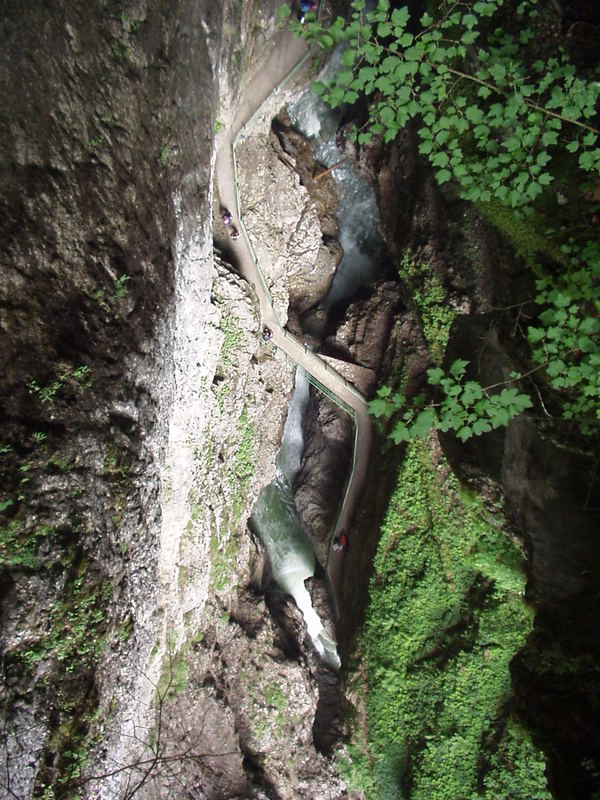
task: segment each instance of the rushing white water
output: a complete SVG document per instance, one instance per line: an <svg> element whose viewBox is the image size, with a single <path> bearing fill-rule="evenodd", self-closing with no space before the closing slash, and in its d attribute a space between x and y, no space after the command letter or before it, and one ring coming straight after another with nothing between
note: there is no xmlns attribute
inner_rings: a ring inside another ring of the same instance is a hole
<svg viewBox="0 0 600 800"><path fill-rule="evenodd" d="M309 394L309 383L302 369L298 368L296 376L296 388L289 409L277 462L275 480L263 489L252 511L251 525L266 546L270 559L275 580L282 589L293 597L305 620L310 638L320 656L328 666L337 670L340 665L335 643L323 626L322 622L314 608L304 582L308 578L314 575L316 560L312 544L303 529L297 517L291 483L300 468L303 445L302 421Z"/></svg>
<svg viewBox="0 0 600 800"><path fill-rule="evenodd" d="M382 267L385 261L385 246L379 231L380 218L375 196L369 184L345 163L331 172L334 178L339 183L342 190L342 199L338 213L338 222L340 230L340 242L344 250L344 257L337 271L329 293L323 304L326 308L338 300L352 296L359 288L370 283L382 274ZM316 157L329 168L342 159L342 155L336 144L336 135L342 115L341 108L332 109L308 89L287 105L287 110L294 126L312 142ZM338 68L344 51L338 47L318 78L326 83Z"/></svg>

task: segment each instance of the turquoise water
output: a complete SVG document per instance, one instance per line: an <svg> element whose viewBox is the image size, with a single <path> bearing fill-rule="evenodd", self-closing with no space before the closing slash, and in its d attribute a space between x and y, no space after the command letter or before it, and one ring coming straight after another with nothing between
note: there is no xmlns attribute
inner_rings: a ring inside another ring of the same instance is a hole
<svg viewBox="0 0 600 800"><path fill-rule="evenodd" d="M260 537L268 552L275 580L282 590L293 597L305 620L309 636L315 648L325 663L335 670L339 669L340 663L335 643L324 628L322 622L314 608L304 582L308 578L314 575L316 559L313 547L297 516L292 489L292 483L300 468L304 444L302 423L309 395L309 384L303 370L297 369L295 391L291 401L276 464L276 474L274 480L263 489L252 511L250 522L252 528Z"/></svg>

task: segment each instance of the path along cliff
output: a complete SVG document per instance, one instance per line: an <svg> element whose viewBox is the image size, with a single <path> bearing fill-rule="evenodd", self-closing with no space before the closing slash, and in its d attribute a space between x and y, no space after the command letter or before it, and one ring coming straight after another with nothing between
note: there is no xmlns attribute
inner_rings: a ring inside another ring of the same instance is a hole
<svg viewBox="0 0 600 800"><path fill-rule="evenodd" d="M353 467L336 527L338 531L348 527L366 481L372 437L372 431L365 399L347 380L336 372L323 360L283 327L275 310L243 222L243 198L238 197L235 152L237 141L251 125L262 105L287 82L293 72L303 67L307 60L308 52L306 44L286 31L281 33L267 67L257 74L245 90L245 98L239 106L233 122L217 154L215 173L221 206L232 214L232 225L244 232L235 244L238 271L252 286L259 301L261 323L272 331L271 343L283 351L294 363L303 367L314 383L320 386L352 414L355 425L355 438ZM327 570L333 591L336 608L340 601L340 588L343 565L343 553L334 551L331 547L327 565Z"/></svg>

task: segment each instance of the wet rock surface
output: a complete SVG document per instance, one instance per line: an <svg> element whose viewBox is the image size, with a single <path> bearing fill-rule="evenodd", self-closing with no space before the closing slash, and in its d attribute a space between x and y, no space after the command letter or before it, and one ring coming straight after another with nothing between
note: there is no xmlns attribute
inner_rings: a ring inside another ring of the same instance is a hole
<svg viewBox="0 0 600 800"><path fill-rule="evenodd" d="M299 517L304 527L310 534L318 560L324 568L326 562L332 530L339 511L343 490L351 469L354 433L352 417L324 396L311 391L311 396L304 422L305 442L301 469L295 481L295 501Z"/></svg>

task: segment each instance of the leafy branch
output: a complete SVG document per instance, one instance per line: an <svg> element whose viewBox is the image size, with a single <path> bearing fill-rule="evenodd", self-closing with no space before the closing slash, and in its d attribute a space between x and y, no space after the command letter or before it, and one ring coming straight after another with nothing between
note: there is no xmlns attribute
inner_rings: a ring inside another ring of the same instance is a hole
<svg viewBox="0 0 600 800"><path fill-rule="evenodd" d="M599 128L592 124L600 91L600 83L579 78L564 52L548 58L536 58L529 43L535 38L536 4L531 0L521 3L517 10L518 34L508 33L492 19L504 5L504 0L492 0L472 4L440 2L435 17L423 13L417 27L406 7L390 9L389 0L379 0L376 10L365 12L363 0L354 0L352 17L347 23L340 16L328 25L314 18L303 26L291 22L294 32L329 49L342 42L347 43L339 72L328 85L316 80L312 88L333 107L356 102L361 95L369 99L369 121L352 135L361 144L369 142L373 135L382 135L385 141L392 141L411 119L421 120L419 149L434 167L439 184L455 179L465 199L487 201L495 198L514 208L527 208L553 180L549 167L561 143L572 153L578 153L578 167L584 171L600 172Z"/></svg>
<svg viewBox="0 0 600 800"><path fill-rule="evenodd" d="M599 129L596 124L600 82L581 78L560 47L555 55L540 57L532 43L540 33L536 1L524 0L516 9L505 7L504 0L468 2L441 0L434 11L412 21L407 6L391 9L389 0L379 0L376 9L366 12L364 0L354 0L348 22L339 17L329 24L310 18L305 26L291 23L293 31L328 49L345 42L340 70L329 84L315 81L312 88L333 107L356 102L362 96L368 100L369 120L352 134L359 144L368 143L375 134L391 142L410 120L418 121L419 151L429 159L440 185L453 179L466 200L488 202L495 200L514 209L530 212L534 202L553 181L552 161L566 152L577 156L576 167L585 172L600 173ZM597 432L600 415L600 251L596 242L577 243L573 238L561 248L568 269L555 276L551 274L537 280L538 321L527 330L533 365L526 375L537 373L559 395L563 418L574 420L585 435ZM384 386L372 404L372 414L389 418L401 415L390 434L395 441L406 441L431 429L452 430L463 440L498 427L533 403L507 382L485 388L464 378L464 371L456 361L447 375L430 369L429 385L446 393L442 402L425 405L423 398L411 401Z"/></svg>
<svg viewBox="0 0 600 800"><path fill-rule="evenodd" d="M464 379L469 361L456 359L447 373L440 366L427 370L429 384L442 390L443 398L439 401L426 404L423 396L419 395L410 401L400 393L393 393L389 386L380 387L376 398L369 403L369 411L374 417L388 419L400 414L388 436L397 444L425 437L432 428L444 432L453 431L462 442L508 424L510 420L532 405L529 395L520 393L516 387L505 387L499 392L491 394L491 389L497 386L483 387L476 381ZM512 380L516 380L521 376L514 376Z"/></svg>

